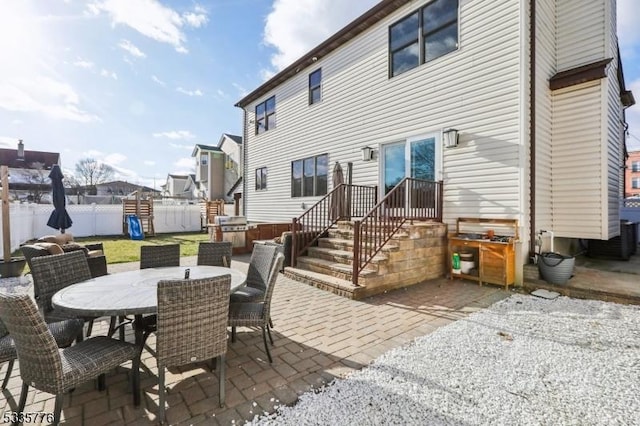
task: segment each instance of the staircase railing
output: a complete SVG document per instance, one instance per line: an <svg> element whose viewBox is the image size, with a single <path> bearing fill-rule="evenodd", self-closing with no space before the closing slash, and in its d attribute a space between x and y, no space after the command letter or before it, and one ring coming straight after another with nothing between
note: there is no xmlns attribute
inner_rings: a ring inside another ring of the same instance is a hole
<svg viewBox="0 0 640 426"><path fill-rule="evenodd" d="M352 283L358 286L358 276L365 267L400 228L405 222L415 220L432 220L441 221L443 200L442 181L436 182L409 178L405 178L395 187L360 220L353 223L354 243Z"/></svg>
<svg viewBox="0 0 640 426"><path fill-rule="evenodd" d="M298 258L335 224L340 220L349 220L353 217L363 217L377 202L377 187L356 185L340 184L299 217L293 219L292 234L291 265L295 267Z"/></svg>

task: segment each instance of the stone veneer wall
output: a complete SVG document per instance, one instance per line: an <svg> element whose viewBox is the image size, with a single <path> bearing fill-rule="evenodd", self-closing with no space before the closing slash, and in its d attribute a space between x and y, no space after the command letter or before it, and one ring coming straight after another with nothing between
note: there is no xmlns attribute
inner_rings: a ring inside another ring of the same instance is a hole
<svg viewBox="0 0 640 426"><path fill-rule="evenodd" d="M416 222L402 226L403 230L391 239L387 247L383 248L382 253L387 256L388 260L379 262L377 266L378 270L377 275L360 279L360 284L366 287L366 294L376 294L388 290L400 288L416 284L428 280L434 279L445 275L447 246L447 224L432 222Z"/></svg>

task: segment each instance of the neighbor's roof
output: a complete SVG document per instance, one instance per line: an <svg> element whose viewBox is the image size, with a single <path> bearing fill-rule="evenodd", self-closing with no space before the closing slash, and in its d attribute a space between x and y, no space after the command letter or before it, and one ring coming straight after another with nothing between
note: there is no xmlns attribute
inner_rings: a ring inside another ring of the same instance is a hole
<svg viewBox="0 0 640 426"><path fill-rule="evenodd" d="M222 152L221 149L215 146L200 144L196 144L193 151L192 152L192 157L196 155L198 149L208 151Z"/></svg>
<svg viewBox="0 0 640 426"><path fill-rule="evenodd" d="M226 136L231 139L238 144L242 144L243 142L242 137L237 135L227 134L229 133L225 133L222 135Z"/></svg>
<svg viewBox="0 0 640 426"><path fill-rule="evenodd" d="M32 168L32 163L41 163L44 169L50 169L55 164L59 164L60 160L60 153L25 150L24 153L24 160L18 160L18 149L0 149L0 165L6 165L11 168Z"/></svg>
<svg viewBox="0 0 640 426"><path fill-rule="evenodd" d="M383 0L329 38L273 77L249 94L235 104L238 107L244 107L256 100L298 73L308 67L313 65L317 60L321 59L370 28L377 23L389 15L400 7L411 2L413 0Z"/></svg>

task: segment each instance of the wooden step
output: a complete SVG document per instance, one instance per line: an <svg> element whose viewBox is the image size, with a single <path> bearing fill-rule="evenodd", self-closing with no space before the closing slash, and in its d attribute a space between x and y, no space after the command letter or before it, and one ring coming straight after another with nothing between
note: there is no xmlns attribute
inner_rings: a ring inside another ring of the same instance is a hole
<svg viewBox="0 0 640 426"><path fill-rule="evenodd" d="M315 287L346 297L354 299L360 299L365 288L360 286L354 286L350 281L303 269L290 267L286 267L284 273L285 276L296 281L302 282Z"/></svg>

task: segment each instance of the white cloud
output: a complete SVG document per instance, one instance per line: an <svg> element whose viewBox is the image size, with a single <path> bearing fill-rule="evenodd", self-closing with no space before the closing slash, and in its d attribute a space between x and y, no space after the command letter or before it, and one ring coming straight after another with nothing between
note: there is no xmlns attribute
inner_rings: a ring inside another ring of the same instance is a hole
<svg viewBox="0 0 640 426"><path fill-rule="evenodd" d="M153 81L162 86L166 86L166 83L158 78L157 76L153 75L152 74L151 78Z"/></svg>
<svg viewBox="0 0 640 426"><path fill-rule="evenodd" d="M169 131L163 132L153 133L153 137L159 138L162 137L172 139L178 139L189 140L195 138L194 134L187 130L175 130L173 131Z"/></svg>
<svg viewBox="0 0 640 426"><path fill-rule="evenodd" d="M186 172L182 172L185 174L189 173L193 173L193 169L195 168L194 164L195 160L194 159L190 157L185 157L187 158L181 158L177 160L174 164L174 166L185 169L187 169L190 171Z"/></svg>
<svg viewBox="0 0 640 426"><path fill-rule="evenodd" d="M157 0L139 0L135 1L125 0L97 0L87 6L87 10L94 15L107 14L111 20L113 26L120 24L125 25L154 40L172 45L178 52L187 53L185 46L186 36L183 31L184 27L198 28L209 22L207 13L201 6L195 6L193 10L182 14L173 9L163 5Z"/></svg>
<svg viewBox="0 0 640 426"><path fill-rule="evenodd" d="M634 57L638 55L638 44L640 44L640 25L638 25L638 4L637 0L617 0L617 21L619 41L624 57L625 53L629 53L629 50L636 49Z"/></svg>
<svg viewBox="0 0 640 426"><path fill-rule="evenodd" d="M17 149L18 139L19 138L12 137L0 136L0 146L6 147L8 148Z"/></svg>
<svg viewBox="0 0 640 426"><path fill-rule="evenodd" d="M83 60L79 58L74 63L73 61L73 65L80 68L89 69L93 69L94 65L94 63L90 61Z"/></svg>
<svg viewBox="0 0 640 426"><path fill-rule="evenodd" d="M119 79L118 78L116 73L111 71L105 70L107 69L102 69L100 73L101 76L108 78L112 78L115 80Z"/></svg>
<svg viewBox="0 0 640 426"><path fill-rule="evenodd" d="M24 123L23 120L17 119L13 119L11 123L15 125L20 125Z"/></svg>
<svg viewBox="0 0 640 426"><path fill-rule="evenodd" d="M188 150L192 150L193 149L193 145L184 144L170 143L169 142L169 146L175 148Z"/></svg>
<svg viewBox="0 0 640 426"><path fill-rule="evenodd" d="M119 47L128 52L133 56L142 58L146 57L146 54L139 49L139 48L132 44L129 40L123 39L118 45Z"/></svg>
<svg viewBox="0 0 640 426"><path fill-rule="evenodd" d="M176 90L177 92L182 93L189 96L203 96L204 93L199 89L193 90L188 90L181 87L178 87Z"/></svg>
<svg viewBox="0 0 640 426"><path fill-rule="evenodd" d="M69 84L43 76L36 76L29 78L15 77L11 80L0 83L0 108L18 112L37 112L52 118L83 122L99 121L98 117L83 110L79 107L80 97Z"/></svg>
<svg viewBox="0 0 640 426"><path fill-rule="evenodd" d="M244 97L249 93L248 90L239 84L237 83L232 83L232 86L238 90L239 96Z"/></svg>
<svg viewBox="0 0 640 426"><path fill-rule="evenodd" d="M264 31L263 40L266 45L274 47L277 51L271 58L271 64L276 71L281 70L303 55L378 2L378 0L345 1L341 0L275 0L272 10L267 17ZM263 76L268 75L263 72Z"/></svg>
<svg viewBox="0 0 640 426"><path fill-rule="evenodd" d="M117 165L127 160L127 156L124 155L119 153L113 153L104 157L103 161L111 165Z"/></svg>
<svg viewBox="0 0 640 426"><path fill-rule="evenodd" d="M157 163L155 161L147 160L143 161L143 164L149 166L153 166Z"/></svg>

